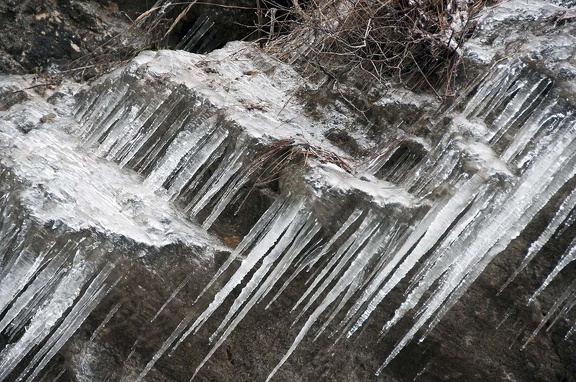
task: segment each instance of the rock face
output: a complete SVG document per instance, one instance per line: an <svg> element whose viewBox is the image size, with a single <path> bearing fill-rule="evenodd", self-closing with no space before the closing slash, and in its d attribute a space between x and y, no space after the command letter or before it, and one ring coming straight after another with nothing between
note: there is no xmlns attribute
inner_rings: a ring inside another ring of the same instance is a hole
<svg viewBox="0 0 576 382"><path fill-rule="evenodd" d="M31 88L31 77L3 76L0 83L0 380L237 381L362 381L457 380L576 381L575 305L576 211L576 130L574 126L574 36L570 4L511 1L486 9L463 53L469 73L476 75L457 98L441 104L432 97L399 89L376 89L362 99L370 99L367 125L354 106L358 94L344 84L333 93L322 93L291 68L249 44L236 42L206 55L175 51L144 52L125 66L83 86L64 81L55 88Z"/></svg>

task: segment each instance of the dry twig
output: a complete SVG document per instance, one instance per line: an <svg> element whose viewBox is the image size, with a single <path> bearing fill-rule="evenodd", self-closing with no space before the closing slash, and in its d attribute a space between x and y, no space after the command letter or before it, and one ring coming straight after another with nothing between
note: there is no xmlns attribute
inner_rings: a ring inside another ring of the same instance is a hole
<svg viewBox="0 0 576 382"><path fill-rule="evenodd" d="M414 89L429 89L439 97L450 95L454 87L460 62L460 46L473 30L475 24L471 21L483 7L494 0L323 0L306 2L306 7L301 6L297 0L293 0L292 7L281 7L275 0L264 1L269 8L275 7L292 16L274 22L287 24L291 32L286 36L281 36L269 45L269 50L286 59L291 59L290 55L299 51L304 62L311 67L326 72L337 72L335 77L340 78L356 71L364 71L385 84L391 76Z"/></svg>

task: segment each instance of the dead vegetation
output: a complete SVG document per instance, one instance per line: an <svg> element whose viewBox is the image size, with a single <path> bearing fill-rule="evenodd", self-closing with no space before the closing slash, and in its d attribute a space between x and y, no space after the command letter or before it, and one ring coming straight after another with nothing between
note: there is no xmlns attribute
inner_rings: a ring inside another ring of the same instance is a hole
<svg viewBox="0 0 576 382"><path fill-rule="evenodd" d="M84 79L100 75L114 69L132 58L140 52L147 49L156 49L169 46L170 34L182 19L197 1L178 2L158 1L151 8L134 19L126 29L107 40L91 52L70 63L63 71L76 77Z"/></svg>
<svg viewBox="0 0 576 382"><path fill-rule="evenodd" d="M287 61L303 61L310 73L321 72L329 76L332 82L342 82L346 76L360 72L368 74L374 81L387 82L391 78L416 90L428 89L441 98L452 93L456 82L456 74L461 62L460 48L464 41L472 35L475 26L474 19L483 7L495 2L490 0L316 0L302 1L294 0L288 8L273 0L263 0L268 9L278 8L275 12L268 11L268 23L265 29L270 32L289 29L291 33L273 38L269 38L268 49ZM274 18L271 13L284 15L282 19Z"/></svg>
<svg viewBox="0 0 576 382"><path fill-rule="evenodd" d="M268 149L258 156L245 171L258 174L254 187L261 187L278 180L283 170L289 165L300 164L304 165L308 163L309 159L313 158L322 163L331 163L341 168L349 173L353 173L352 167L341 157L335 153L309 143L290 139L285 139L274 142Z"/></svg>
<svg viewBox="0 0 576 382"><path fill-rule="evenodd" d="M245 179L252 178L251 186L240 202L235 214L242 208L253 191L257 189L271 189L277 192L278 186L278 182L285 171L291 166L303 166L307 165L309 160L313 158L321 163L330 163L339 167L349 173L353 173L354 169L349 165L345 159L333 152L311 144L310 143L293 139L283 139L270 144L266 150L254 158L239 177Z"/></svg>
<svg viewBox="0 0 576 382"><path fill-rule="evenodd" d="M433 91L440 98L453 94L461 61L461 46L473 33L475 26L474 20L481 9L498 0L254 0L253 8L227 1L193 1L173 2L158 0L154 6L134 20L128 29L106 42L94 51L73 63L68 70L86 75L97 75L132 57L142 50L177 45L179 41L170 41L173 32L197 6L204 6L238 9L254 14L254 25L246 25L254 31L247 39L259 39L261 46L285 61L301 63L305 73L310 75L321 74L328 77L327 84L342 82L351 75L366 74L374 81L385 83L395 80L413 89Z"/></svg>

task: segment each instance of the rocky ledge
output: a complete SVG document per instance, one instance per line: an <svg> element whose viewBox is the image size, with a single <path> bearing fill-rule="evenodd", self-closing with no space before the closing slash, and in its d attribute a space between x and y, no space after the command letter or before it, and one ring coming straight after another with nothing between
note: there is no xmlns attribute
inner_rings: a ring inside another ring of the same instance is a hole
<svg viewBox="0 0 576 382"><path fill-rule="evenodd" d="M306 381L311 379L349 381L467 380L575 381L574 306L576 143L573 110L573 29L570 4L507 1L485 10L463 52L470 72L477 75L458 96L441 103L433 96L382 86L362 96L348 83L325 92L286 64L271 57L252 44L235 42L205 55L176 51L143 52L126 65L83 86L67 80L38 88L32 76L4 76L1 80L0 143L1 211L0 380L112 380ZM360 114L357 101L369 102Z"/></svg>

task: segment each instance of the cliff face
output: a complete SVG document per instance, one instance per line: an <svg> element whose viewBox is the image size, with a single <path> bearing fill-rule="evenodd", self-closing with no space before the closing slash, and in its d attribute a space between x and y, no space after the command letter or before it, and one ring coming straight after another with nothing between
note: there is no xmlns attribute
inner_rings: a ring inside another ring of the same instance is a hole
<svg viewBox="0 0 576 382"><path fill-rule="evenodd" d="M206 55L167 50L143 52L127 64L84 85L65 79L43 85L30 75L1 75L0 81L0 380L157 381L310 381L508 380L576 381L575 305L576 211L576 133L574 112L574 17L570 2L506 1L486 9L478 17L473 37L461 48L467 76L458 95L446 100L392 86L375 85L363 94L345 80L326 90L250 43L233 42ZM67 19L52 10L38 20ZM88 3L96 16L103 12L98 4Z"/></svg>

